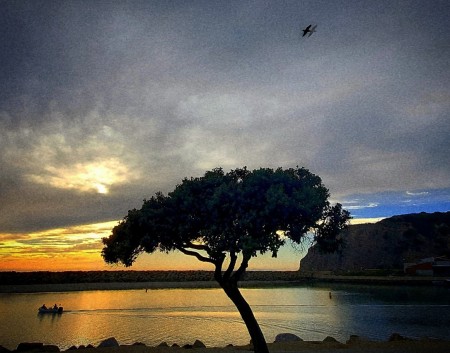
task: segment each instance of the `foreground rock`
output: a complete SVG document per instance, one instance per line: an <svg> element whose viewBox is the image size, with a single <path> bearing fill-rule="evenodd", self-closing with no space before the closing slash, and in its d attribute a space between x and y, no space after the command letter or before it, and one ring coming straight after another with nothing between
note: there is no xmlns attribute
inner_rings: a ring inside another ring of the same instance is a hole
<svg viewBox="0 0 450 353"><path fill-rule="evenodd" d="M199 340L196 340L193 345L193 348L206 348L205 344Z"/></svg>
<svg viewBox="0 0 450 353"><path fill-rule="evenodd" d="M56 353L60 352L60 350L58 346L54 345L45 345L42 343L38 342L34 342L28 343L30 342L25 342L19 344L16 350L16 352L24 352L35 351L49 353Z"/></svg>
<svg viewBox="0 0 450 353"><path fill-rule="evenodd" d="M350 336L346 343L349 344L359 343L363 341L362 340L358 335L350 335Z"/></svg>
<svg viewBox="0 0 450 353"><path fill-rule="evenodd" d="M409 340L409 341L412 339L403 336L398 333L393 333L389 338L389 340L390 342L397 341Z"/></svg>
<svg viewBox="0 0 450 353"><path fill-rule="evenodd" d="M285 342L294 342L303 341L301 338L294 334L290 333L281 333L276 336L275 339L274 343Z"/></svg>
<svg viewBox="0 0 450 353"><path fill-rule="evenodd" d="M43 347L43 343L37 342L23 342L18 345L16 350L17 352L21 352L33 350L41 350Z"/></svg>
<svg viewBox="0 0 450 353"><path fill-rule="evenodd" d="M426 338L417 340L401 336L400 334L393 334L388 341L373 341L357 336L351 336L346 343L341 343L329 336L322 341L305 341L293 334L280 334L277 342L267 344L271 353L359 353L363 352L378 353L405 353L409 352L420 353L450 353L450 341L446 341ZM140 344L120 345L114 337L103 341L96 349L93 345L74 347L72 349L85 353L181 353L186 350L175 344L170 348L165 342L157 346L148 346L144 344ZM241 346L213 347L207 348L201 341L197 340L192 344L186 345L185 347L200 353L242 353L251 352L253 348L249 345ZM59 353L59 347L47 345L40 343L21 343L15 351L10 351L6 348L0 349L0 353L14 353L18 352L33 353L43 353L54 352L55 347ZM71 349L66 350L68 353Z"/></svg>
<svg viewBox="0 0 450 353"><path fill-rule="evenodd" d="M119 347L119 343L117 341L114 337L111 337L101 342L98 346L98 348L113 347Z"/></svg>
<svg viewBox="0 0 450 353"><path fill-rule="evenodd" d="M182 347L186 349L191 349L206 348L205 344L199 340L197 340L191 345L192 344L187 344Z"/></svg>

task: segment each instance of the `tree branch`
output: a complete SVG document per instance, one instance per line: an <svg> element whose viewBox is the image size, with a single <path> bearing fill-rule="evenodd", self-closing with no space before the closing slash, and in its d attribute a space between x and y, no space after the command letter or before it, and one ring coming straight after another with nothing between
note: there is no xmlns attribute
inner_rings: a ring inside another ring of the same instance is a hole
<svg viewBox="0 0 450 353"><path fill-rule="evenodd" d="M248 263L251 257L250 255L244 253L242 262L240 266L234 273L231 278L237 282L238 281L239 281L242 275L246 270L247 266L248 268Z"/></svg>
<svg viewBox="0 0 450 353"><path fill-rule="evenodd" d="M215 261L198 253L194 251L187 250L181 247L176 247L176 249L183 253L183 254L196 257L199 261L212 263L215 264Z"/></svg>
<svg viewBox="0 0 450 353"><path fill-rule="evenodd" d="M237 256L235 252L234 251L230 251L230 264L229 264L227 269L224 274L224 279L229 279L236 264L237 258Z"/></svg>
<svg viewBox="0 0 450 353"><path fill-rule="evenodd" d="M218 283L222 285L223 281L222 271L222 267L225 257L226 256L221 256L214 262L215 264L215 268L214 277Z"/></svg>
<svg viewBox="0 0 450 353"><path fill-rule="evenodd" d="M206 251L210 256L211 252L211 249L206 245L199 244L195 244L191 242L187 242L189 243L186 243L185 247L190 248L197 250L199 250Z"/></svg>

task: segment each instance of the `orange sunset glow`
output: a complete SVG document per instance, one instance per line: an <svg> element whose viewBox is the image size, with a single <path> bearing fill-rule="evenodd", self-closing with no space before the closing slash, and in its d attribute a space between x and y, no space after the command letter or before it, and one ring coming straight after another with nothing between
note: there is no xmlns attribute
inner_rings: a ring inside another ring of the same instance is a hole
<svg viewBox="0 0 450 353"><path fill-rule="evenodd" d="M112 229L118 222L112 221L101 223L54 229L45 231L20 234L0 234L0 241L3 245L0 249L0 271L46 271L111 270L124 270L128 268L120 265L107 265L101 256L102 244L101 239L110 235ZM140 256L130 269L135 270L214 270L209 264L201 263L194 258L177 252L168 254L159 252L151 254L144 254ZM253 260L252 269L259 270L266 269L295 270L299 268L300 252L290 247L285 247L280 253L278 259L273 259L269 256L261 256Z"/></svg>
<svg viewBox="0 0 450 353"><path fill-rule="evenodd" d="M118 220L107 222L53 229L36 232L16 234L0 234L0 241L3 245L0 249L0 271L46 271L111 270L124 270L128 268L120 265L109 265L104 263L101 252L103 246L101 239L109 236L113 227L118 224ZM194 258L177 252L168 254L159 252L151 254L144 254L140 256L130 269L135 270L212 270L212 267L207 264L199 262ZM305 254L304 249L295 248L289 244L281 248L277 258L272 258L270 254L260 255L250 262L250 270L297 270L299 266L299 261ZM370 223L377 222L379 218L373 219L355 219L350 222L353 224Z"/></svg>
<svg viewBox="0 0 450 353"><path fill-rule="evenodd" d="M0 250L0 257L2 265L2 270L31 271L34 270L86 270L97 269L101 264L100 252L102 247L101 242L101 238L107 236L112 228L117 222L109 222L54 229L43 231L29 233L15 234L0 234L0 241L4 244Z"/></svg>

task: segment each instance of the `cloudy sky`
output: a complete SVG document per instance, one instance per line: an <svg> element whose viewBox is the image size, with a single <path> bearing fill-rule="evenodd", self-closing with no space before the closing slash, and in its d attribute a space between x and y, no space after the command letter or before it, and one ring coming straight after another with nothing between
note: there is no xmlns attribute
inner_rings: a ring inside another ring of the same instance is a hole
<svg viewBox="0 0 450 353"><path fill-rule="evenodd" d="M310 1L78 1L0 0L0 253L4 268L13 268L13 253L38 260L57 246L75 252L90 249L98 255L98 238L108 233L114 223L157 191L169 192L183 177L198 176L215 167L222 166L226 171L239 167L305 167L321 177L335 201L343 203L356 218L384 217L399 213L450 211L450 21L450 4L447 0L413 1L314 0ZM301 28L317 23L317 33L303 38Z"/></svg>

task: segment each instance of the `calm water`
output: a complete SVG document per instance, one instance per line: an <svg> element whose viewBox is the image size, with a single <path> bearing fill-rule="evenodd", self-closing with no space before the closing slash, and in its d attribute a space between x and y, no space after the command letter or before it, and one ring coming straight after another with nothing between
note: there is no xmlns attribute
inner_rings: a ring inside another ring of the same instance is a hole
<svg viewBox="0 0 450 353"><path fill-rule="evenodd" d="M113 336L122 344L142 342L148 345L156 345L162 342L184 344L199 339L209 346L224 346L229 343L244 344L250 342L246 328L232 303L220 289L159 289L154 290L90 291L55 293L14 294L0 294L0 344L9 349L15 349L20 342L34 341L58 345L62 350L74 345L97 344L106 338ZM252 307L268 342L273 341L277 333L292 332L306 340L322 340L329 335L344 343L352 333L376 340L385 340L394 332L411 337L432 337L450 339L450 289L437 287L428 288L334 285L328 286L251 289L243 289L242 292ZM62 304L66 311L61 315L37 315L37 308L44 303L48 305ZM331 290L332 298L328 298Z"/></svg>

